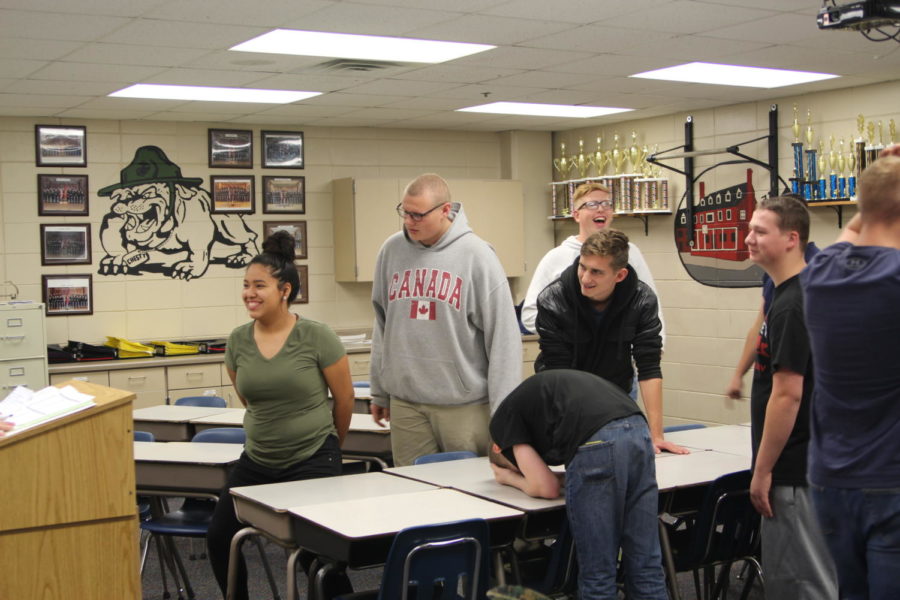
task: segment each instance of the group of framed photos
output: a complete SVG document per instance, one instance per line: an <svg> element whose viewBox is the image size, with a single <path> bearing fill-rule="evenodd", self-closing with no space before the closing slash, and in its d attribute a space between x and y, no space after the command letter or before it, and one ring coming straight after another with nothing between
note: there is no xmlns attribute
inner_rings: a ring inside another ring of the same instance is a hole
<svg viewBox="0 0 900 600"><path fill-rule="evenodd" d="M87 167L86 127L80 126L55 125L35 125L35 162L37 167ZM37 178L39 216L89 216L88 175L40 173ZM86 223L40 224L41 264L47 266L91 264L91 223ZM92 276L88 274L42 275L42 295L48 316L93 314ZM209 168L253 169L253 132L249 130L209 129ZM213 213L255 214L255 177L240 175L210 176L211 208ZM305 214L305 177L264 175L262 179L262 213L275 215ZM261 131L261 167L269 169L304 169L303 132ZM296 240L296 259L308 258L306 221L280 220L263 222L264 238L281 229L289 232ZM294 303L308 303L308 266L297 264L301 289Z"/></svg>
<svg viewBox="0 0 900 600"><path fill-rule="evenodd" d="M209 178L213 213L255 214L255 177L238 175L218 176L213 175ZM262 176L263 194L263 214L305 214L305 176Z"/></svg>
<svg viewBox="0 0 900 600"><path fill-rule="evenodd" d="M209 168L253 168L253 132L249 130L208 129L209 147ZM261 131L261 166L265 168L304 169L304 153L303 132L273 131Z"/></svg>

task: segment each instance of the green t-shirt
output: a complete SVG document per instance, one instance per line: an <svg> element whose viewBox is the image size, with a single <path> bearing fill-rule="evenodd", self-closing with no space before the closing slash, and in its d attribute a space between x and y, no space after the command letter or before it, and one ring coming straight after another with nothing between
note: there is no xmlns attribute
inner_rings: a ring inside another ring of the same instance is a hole
<svg viewBox="0 0 900 600"><path fill-rule="evenodd" d="M328 391L322 369L331 365L345 355L345 348L334 332L325 324L301 318L297 322L280 351L269 360L261 355L253 337L253 322L237 327L229 337L225 357L225 365L236 374L236 389L248 404L243 424L247 435L245 450L250 458L261 465L273 468L284 468L303 461L313 455L329 434L335 434L332 415L327 401Z"/></svg>

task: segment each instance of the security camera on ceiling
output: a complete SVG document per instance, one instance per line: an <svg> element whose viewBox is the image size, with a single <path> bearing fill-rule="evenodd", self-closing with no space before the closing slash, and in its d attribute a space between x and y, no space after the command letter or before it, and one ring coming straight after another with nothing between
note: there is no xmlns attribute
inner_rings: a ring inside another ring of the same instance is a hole
<svg viewBox="0 0 900 600"><path fill-rule="evenodd" d="M819 29L849 29L861 31L866 37L875 41L884 41L889 39L900 41L900 0L862 0L838 5L832 0L827 0L816 16ZM870 35L873 29L883 36L877 38ZM893 31L886 31L885 28L893 28Z"/></svg>

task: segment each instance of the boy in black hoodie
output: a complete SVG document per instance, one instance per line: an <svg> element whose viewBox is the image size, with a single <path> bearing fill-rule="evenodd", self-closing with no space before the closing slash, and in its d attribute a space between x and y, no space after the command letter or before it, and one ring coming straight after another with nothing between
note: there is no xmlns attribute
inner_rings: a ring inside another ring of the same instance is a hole
<svg viewBox="0 0 900 600"><path fill-rule="evenodd" d="M638 280L633 268L628 265L628 237L620 231L604 230L587 237L576 261L538 295L538 313L536 324L541 352L535 364L536 371L560 368L576 369L591 372L617 385L626 393L630 393L634 376L632 361L637 366L639 384L655 449L687 454L684 448L664 440L662 421L662 375L660 365L662 342L657 298L649 286Z"/></svg>

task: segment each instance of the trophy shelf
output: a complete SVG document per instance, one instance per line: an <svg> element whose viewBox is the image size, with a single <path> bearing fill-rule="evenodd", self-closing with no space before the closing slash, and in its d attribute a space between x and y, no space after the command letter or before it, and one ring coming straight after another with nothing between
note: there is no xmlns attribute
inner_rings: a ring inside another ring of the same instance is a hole
<svg viewBox="0 0 900 600"><path fill-rule="evenodd" d="M856 200L846 199L835 199L837 200L815 201L807 201L808 208L829 207L833 209L838 216L837 225L839 229L843 229L843 207L848 206L855 206L859 204Z"/></svg>

